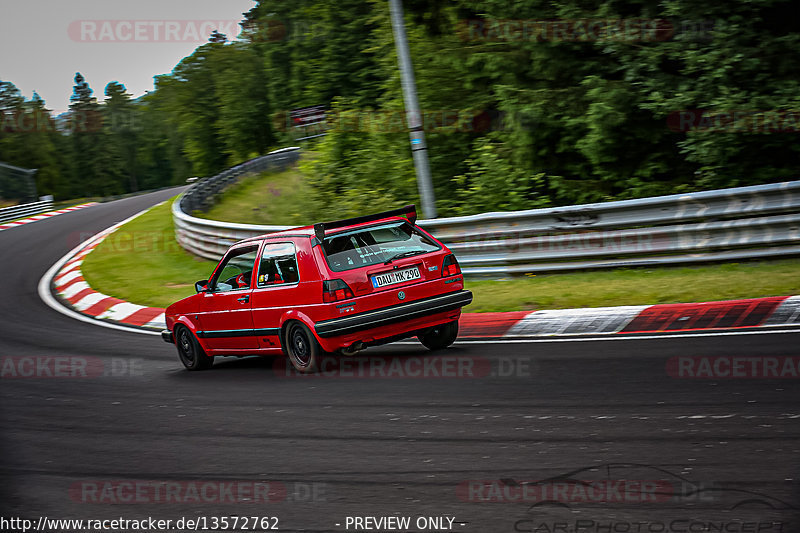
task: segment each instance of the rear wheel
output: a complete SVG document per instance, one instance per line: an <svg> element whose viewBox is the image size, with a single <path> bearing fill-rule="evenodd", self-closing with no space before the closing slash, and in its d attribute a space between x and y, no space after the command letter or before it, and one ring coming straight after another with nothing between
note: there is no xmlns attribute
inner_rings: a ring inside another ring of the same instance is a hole
<svg viewBox="0 0 800 533"><path fill-rule="evenodd" d="M446 348L454 343L458 334L458 320L439 325L429 329L417 337L424 346L431 350L438 350Z"/></svg>
<svg viewBox="0 0 800 533"><path fill-rule="evenodd" d="M176 344L180 360L187 370L193 371L210 369L213 364L213 356L208 356L199 344L199 343L189 329L184 326L176 326L174 334L175 334Z"/></svg>
<svg viewBox="0 0 800 533"><path fill-rule="evenodd" d="M296 370L301 373L313 373L317 371L320 359L323 354L323 350L314 336L308 328L302 323L297 321L293 321L288 324L285 331L284 344L291 363Z"/></svg>

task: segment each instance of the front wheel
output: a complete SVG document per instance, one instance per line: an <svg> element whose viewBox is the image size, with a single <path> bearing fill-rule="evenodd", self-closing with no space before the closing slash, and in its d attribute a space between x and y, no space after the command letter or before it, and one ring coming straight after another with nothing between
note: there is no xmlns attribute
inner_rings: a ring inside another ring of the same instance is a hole
<svg viewBox="0 0 800 533"><path fill-rule="evenodd" d="M439 325L429 329L424 334L417 336L421 343L430 350L438 350L446 348L454 343L458 334L458 320Z"/></svg>
<svg viewBox="0 0 800 533"><path fill-rule="evenodd" d="M303 323L296 321L292 321L288 325L285 331L284 341L287 353L294 368L301 373L313 373L317 371L320 359L323 354L323 350L314 336L311 332Z"/></svg>
<svg viewBox="0 0 800 533"><path fill-rule="evenodd" d="M199 344L199 343L189 329L184 326L176 326L175 333L176 345L180 360L187 370L193 371L210 369L213 364L213 356L208 356Z"/></svg>

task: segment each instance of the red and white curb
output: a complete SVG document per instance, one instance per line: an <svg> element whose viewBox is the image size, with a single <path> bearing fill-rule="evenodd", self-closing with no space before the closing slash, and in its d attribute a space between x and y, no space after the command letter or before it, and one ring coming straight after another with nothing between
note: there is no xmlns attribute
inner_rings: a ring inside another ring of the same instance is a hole
<svg viewBox="0 0 800 533"><path fill-rule="evenodd" d="M692 332L715 330L744 330L761 327L800 326L800 296L772 297L712 302L669 304L533 311L520 316L509 313L499 313L495 315L507 315L504 332L501 317L495 319L491 332L492 336L509 337L547 337L554 336ZM480 313L473 319L475 324L467 329L467 335L481 337L480 332L486 327L481 322Z"/></svg>
<svg viewBox="0 0 800 533"><path fill-rule="evenodd" d="M138 305L100 293L91 288L82 276L81 267L85 256L92 252L96 246L100 244L108 234L106 234L76 255L64 265L53 280L53 287L62 299L69 303L72 308L81 313L100 319L104 319L129 325L160 329L165 329L164 309Z"/></svg>
<svg viewBox="0 0 800 533"><path fill-rule="evenodd" d="M465 313L461 316L459 337L463 339L513 339L581 336L620 337L626 334L656 333L654 334L706 331L752 330L756 328L783 326L800 326L800 295L711 302L532 311L488 313ZM82 275L81 268L84 258L107 237L124 224L143 214L145 210L99 233L71 251L50 269L40 281L39 294L51 307L80 320L118 329L153 334L165 328L164 309L138 305L100 293L91 288ZM60 297L62 302L55 301L50 291L51 286Z"/></svg>
<svg viewBox="0 0 800 533"><path fill-rule="evenodd" d="M0 225L0 231L41 220L62 214L97 205L97 202L89 202L87 203L81 204L67 208L46 212L40 214Z"/></svg>
<svg viewBox="0 0 800 533"><path fill-rule="evenodd" d="M159 334L160 330L165 328L164 309L138 305L98 292L91 288L83 277L81 267L85 257L106 238L122 226L148 211L152 206L100 232L71 250L49 269L39 281L38 292L42 300L50 307L66 315L79 320L115 329L140 333ZM53 296L51 288L60 296L60 301Z"/></svg>

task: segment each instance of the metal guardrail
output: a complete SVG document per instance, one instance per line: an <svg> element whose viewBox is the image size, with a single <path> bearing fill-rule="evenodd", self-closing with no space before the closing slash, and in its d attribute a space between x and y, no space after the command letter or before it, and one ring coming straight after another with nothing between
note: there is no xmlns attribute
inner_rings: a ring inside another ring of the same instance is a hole
<svg viewBox="0 0 800 533"><path fill-rule="evenodd" d="M299 148L291 147L273 151L266 155L251 160L226 170L212 177L203 179L190 188L181 198L181 205L185 213L191 213L197 210L205 209L211 206L214 198L226 187L246 175L271 170L282 170L299 160Z"/></svg>
<svg viewBox="0 0 800 533"><path fill-rule="evenodd" d="M206 209L212 205L215 197L226 187L246 175L271 170L282 170L299 161L300 148L290 147L277 150L224 171L218 175L199 181L177 199L172 206L172 210L176 239L182 247L197 256L213 260L219 259L231 244L246 237L288 229L282 226L260 226L216 221L192 216L193 211Z"/></svg>
<svg viewBox="0 0 800 533"><path fill-rule="evenodd" d="M8 164L0 161L0 197L12 198L29 203L35 203L38 197L35 176L39 169L31 169L23 168Z"/></svg>
<svg viewBox="0 0 800 533"><path fill-rule="evenodd" d="M456 254L464 272L470 275L498 276L514 274L620 267L657 266L800 255L800 181L780 183L577 206L493 213L418 221L419 225L447 244ZM290 228L286 226L236 224L192 218L181 209L180 198L172 209L178 240L182 246L196 255L214 260L219 259L231 243L245 238Z"/></svg>
<svg viewBox="0 0 800 533"><path fill-rule="evenodd" d="M27 203L0 209L0 223L38 214L52 209L53 205L53 199L51 195L48 199L37 202Z"/></svg>
<svg viewBox="0 0 800 533"><path fill-rule="evenodd" d="M424 221L419 223L451 248L470 274L492 275L602 268L698 263L711 261L738 260L800 253L800 181L789 182L568 207L497 213Z"/></svg>

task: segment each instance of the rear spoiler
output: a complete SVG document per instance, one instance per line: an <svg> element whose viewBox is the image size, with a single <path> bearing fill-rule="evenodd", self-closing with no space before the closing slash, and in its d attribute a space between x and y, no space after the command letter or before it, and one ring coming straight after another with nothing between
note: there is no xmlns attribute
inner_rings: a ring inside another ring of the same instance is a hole
<svg viewBox="0 0 800 533"><path fill-rule="evenodd" d="M381 220L392 217L406 217L412 225L417 221L416 207L412 203L402 208L379 213L335 221L314 224L314 232L317 239L320 243L323 241L324 235L326 230L335 229L352 225Z"/></svg>

